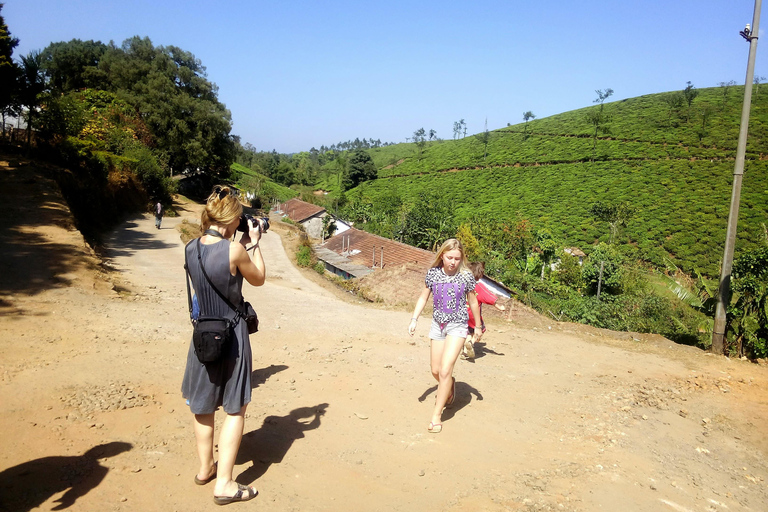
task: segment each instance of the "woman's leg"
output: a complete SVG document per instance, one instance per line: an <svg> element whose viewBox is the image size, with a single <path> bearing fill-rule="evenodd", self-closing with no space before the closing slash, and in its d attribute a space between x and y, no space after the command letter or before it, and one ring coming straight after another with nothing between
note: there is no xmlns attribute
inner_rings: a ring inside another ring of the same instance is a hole
<svg viewBox="0 0 768 512"><path fill-rule="evenodd" d="M219 456L217 478L214 490L214 496L232 496L237 492L238 488L237 483L233 480L232 475L237 454L242 438L244 427L244 417L247 406L246 404L237 414L227 414L223 423L219 439Z"/></svg>
<svg viewBox="0 0 768 512"><path fill-rule="evenodd" d="M454 366L462 349L465 337L447 336L444 341L440 341L432 340L432 354L431 363L433 376L437 376L438 384L437 396L431 422L435 425L441 422L442 411L451 394L453 387L453 383L452 374Z"/></svg>
<svg viewBox="0 0 768 512"><path fill-rule="evenodd" d="M212 475L214 467L214 455L213 451L214 443L214 413L209 414L203 414L195 415L194 428L198 454L200 462L200 467L196 477L201 480L206 480Z"/></svg>

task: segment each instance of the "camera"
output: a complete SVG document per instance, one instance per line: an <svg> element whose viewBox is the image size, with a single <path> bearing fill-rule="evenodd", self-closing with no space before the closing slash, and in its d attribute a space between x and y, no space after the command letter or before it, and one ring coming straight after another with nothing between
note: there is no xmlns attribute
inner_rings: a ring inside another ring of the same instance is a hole
<svg viewBox="0 0 768 512"><path fill-rule="evenodd" d="M236 230L247 233L249 231L248 220L252 221L253 225L258 227L262 233L266 233L269 228L269 222L267 217L254 217L248 214L243 214L240 219L240 222Z"/></svg>

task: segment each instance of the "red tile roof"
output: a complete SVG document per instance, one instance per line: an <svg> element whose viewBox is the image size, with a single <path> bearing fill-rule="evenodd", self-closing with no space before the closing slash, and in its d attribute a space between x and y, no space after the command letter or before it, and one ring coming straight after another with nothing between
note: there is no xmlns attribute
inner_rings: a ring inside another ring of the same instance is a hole
<svg viewBox="0 0 768 512"><path fill-rule="evenodd" d="M383 268L402 265L408 263L415 263L423 267L425 273L435 258L435 253L421 249L399 242L365 232L354 228L350 229L336 235L327 240L322 246L341 255L343 245L345 254L352 262L372 268L374 259L374 247L375 249L375 267L380 268L383 247ZM347 255L347 242L351 254Z"/></svg>
<svg viewBox="0 0 768 512"><path fill-rule="evenodd" d="M296 222L302 222L321 213L325 212L325 209L319 206L299 200L299 199L294 198L287 201L281 205L281 210L292 220Z"/></svg>

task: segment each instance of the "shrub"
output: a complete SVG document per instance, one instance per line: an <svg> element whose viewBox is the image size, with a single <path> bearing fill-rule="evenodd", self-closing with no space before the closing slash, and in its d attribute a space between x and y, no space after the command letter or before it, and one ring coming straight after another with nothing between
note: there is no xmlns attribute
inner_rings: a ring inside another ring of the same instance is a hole
<svg viewBox="0 0 768 512"><path fill-rule="evenodd" d="M312 252L310 247L306 246L301 246L298 251L296 255L297 259L297 264L302 267L308 267L312 265Z"/></svg>

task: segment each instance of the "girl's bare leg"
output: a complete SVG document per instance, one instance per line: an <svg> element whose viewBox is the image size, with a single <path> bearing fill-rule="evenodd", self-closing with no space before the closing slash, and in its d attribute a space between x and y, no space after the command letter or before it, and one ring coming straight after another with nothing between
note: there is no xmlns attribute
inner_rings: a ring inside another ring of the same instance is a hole
<svg viewBox="0 0 768 512"><path fill-rule="evenodd" d="M431 367L433 376L438 380L438 387L436 401L431 421L433 425L441 424L441 419L442 411L452 392L453 386L452 372L461 351L465 337L449 336L443 341L431 340Z"/></svg>

